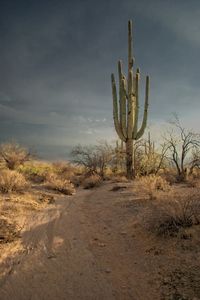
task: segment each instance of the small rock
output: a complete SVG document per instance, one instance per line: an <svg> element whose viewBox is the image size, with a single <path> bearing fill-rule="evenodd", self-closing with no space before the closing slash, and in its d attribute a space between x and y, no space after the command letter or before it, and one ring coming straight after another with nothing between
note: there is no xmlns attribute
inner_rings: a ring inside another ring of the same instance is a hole
<svg viewBox="0 0 200 300"><path fill-rule="evenodd" d="M56 258L56 255L52 253L53 254L50 254L46 257L49 259Z"/></svg>
<svg viewBox="0 0 200 300"><path fill-rule="evenodd" d="M103 243L98 243L98 246L103 247L105 247L107 245Z"/></svg>
<svg viewBox="0 0 200 300"><path fill-rule="evenodd" d="M124 230L123 232L122 230L121 235L126 235L127 234Z"/></svg>

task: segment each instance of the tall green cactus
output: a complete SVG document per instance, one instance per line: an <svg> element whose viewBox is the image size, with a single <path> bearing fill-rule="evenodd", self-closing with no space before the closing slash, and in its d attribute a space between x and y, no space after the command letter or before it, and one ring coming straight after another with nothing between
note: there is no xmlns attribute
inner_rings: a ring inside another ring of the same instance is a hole
<svg viewBox="0 0 200 300"><path fill-rule="evenodd" d="M118 140L116 142L115 152L116 162L116 167L117 171L123 171L125 164L125 152L124 143L121 139L121 143L120 144Z"/></svg>
<svg viewBox="0 0 200 300"><path fill-rule="evenodd" d="M149 75L146 78L145 101L143 119L140 129L138 129L139 102L139 88L140 72L137 68L135 75L133 69L134 60L132 46L132 21L129 20L128 25L128 80L125 76L122 71L122 63L120 60L118 63L119 89L119 106L118 101L117 92L114 74L111 75L112 88L113 102L113 115L115 128L117 133L119 137L126 145L126 160L127 178L131 179L134 177L133 160L133 141L139 139L144 133L146 127L147 121L148 104L149 92Z"/></svg>

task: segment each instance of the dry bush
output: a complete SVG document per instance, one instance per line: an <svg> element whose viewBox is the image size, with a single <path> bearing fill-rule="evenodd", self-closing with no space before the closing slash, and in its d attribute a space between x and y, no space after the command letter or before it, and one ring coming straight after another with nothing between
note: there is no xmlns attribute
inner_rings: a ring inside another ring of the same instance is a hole
<svg viewBox="0 0 200 300"><path fill-rule="evenodd" d="M62 161L58 161L53 163L54 172L60 176L61 177L66 179L70 179L71 180L72 176L73 178L76 173L77 173L78 169L79 168L77 168L73 165L68 162Z"/></svg>
<svg viewBox="0 0 200 300"><path fill-rule="evenodd" d="M124 183L128 182L128 178L127 180L126 176L122 175L114 175L116 176L112 176L112 181L118 183L123 182Z"/></svg>
<svg viewBox="0 0 200 300"><path fill-rule="evenodd" d="M192 176L190 176L187 181L188 185L191 187L196 188L200 188L200 179Z"/></svg>
<svg viewBox="0 0 200 300"><path fill-rule="evenodd" d="M168 194L167 198L159 199L161 200L151 203L151 207L147 209L143 216L143 223L147 229L159 236L174 236L178 233L181 228L186 228L200 223L200 197L198 191L194 190L194 191L183 192L179 192L175 191Z"/></svg>
<svg viewBox="0 0 200 300"><path fill-rule="evenodd" d="M113 159L113 147L110 145L105 141L98 141L100 142L96 145L84 146L78 145L74 147L71 153L72 157L73 157L73 161L76 165L84 167L86 171L93 174L97 174L103 178L106 174L107 169L109 168L111 163Z"/></svg>
<svg viewBox="0 0 200 300"><path fill-rule="evenodd" d="M18 144L13 142L14 143L9 143L1 144L0 147L0 156L2 161L3 161L7 168L11 169L12 170L16 169L18 166L22 165L27 161L30 159L30 153L28 149Z"/></svg>
<svg viewBox="0 0 200 300"><path fill-rule="evenodd" d="M137 188L138 192L146 192L144 193L148 194L149 198L152 199L156 197L156 192L161 191L165 192L170 190L170 186L169 184L163 177L155 175L148 175L150 176L139 177L137 181Z"/></svg>
<svg viewBox="0 0 200 300"><path fill-rule="evenodd" d="M8 170L4 170L0 172L0 190L2 193L17 192L21 192L28 188L29 186L24 176L16 171Z"/></svg>
<svg viewBox="0 0 200 300"><path fill-rule="evenodd" d="M75 189L73 184L67 179L60 178L59 176L53 173L50 174L49 173L46 182L46 184L45 184L48 189L54 190L67 195L71 195L75 193Z"/></svg>
<svg viewBox="0 0 200 300"><path fill-rule="evenodd" d="M170 170L166 170L162 173L162 177L171 185L172 185L176 183L177 183L178 179L177 181L177 175L173 172L175 171Z"/></svg>
<svg viewBox="0 0 200 300"><path fill-rule="evenodd" d="M8 243L14 241L15 238L18 237L19 233L19 230L18 232L16 224L11 222L6 218L2 216L0 219L0 244L4 243Z"/></svg>
<svg viewBox="0 0 200 300"><path fill-rule="evenodd" d="M70 162L59 161L53 163L53 171L60 179L65 180L70 180L70 181L73 185L77 187L81 185L82 182L84 177L83 173L83 168L74 165L69 163Z"/></svg>
<svg viewBox="0 0 200 300"><path fill-rule="evenodd" d="M76 175L72 176L70 181L72 182L75 187L79 187L82 183L84 181L85 177L84 175Z"/></svg>
<svg viewBox="0 0 200 300"><path fill-rule="evenodd" d="M85 189L88 189L96 187L100 185L102 180L100 176L98 175L92 175L88 177L87 177L83 180L82 184Z"/></svg>

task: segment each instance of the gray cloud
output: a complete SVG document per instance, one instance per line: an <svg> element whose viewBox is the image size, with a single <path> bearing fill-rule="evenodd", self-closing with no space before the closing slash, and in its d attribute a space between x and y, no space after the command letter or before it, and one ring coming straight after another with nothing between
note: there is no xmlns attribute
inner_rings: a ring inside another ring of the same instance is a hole
<svg viewBox="0 0 200 300"><path fill-rule="evenodd" d="M112 105L110 81L110 72L117 72L117 59L123 59L125 71L127 67L127 21L130 17L134 22L134 47L137 65L141 67L143 83L141 87L141 103L144 98L144 76L148 73L151 77L151 88L149 124L155 124L156 128L160 122L169 118L171 112L177 111L187 124L191 123L193 127L198 128L200 124L196 117L200 107L199 100L199 70L200 66L199 55L200 4L196 1L149 1L145 0L137 1L128 0L123 2L118 0L96 1L48 1L44 0L40 2L31 1L2 1L0 16L0 35L1 39L0 54L0 141L15 137L20 141L38 149L42 156L54 157L68 153L73 145L79 143L91 143L100 138L114 139L115 135L112 119Z"/></svg>

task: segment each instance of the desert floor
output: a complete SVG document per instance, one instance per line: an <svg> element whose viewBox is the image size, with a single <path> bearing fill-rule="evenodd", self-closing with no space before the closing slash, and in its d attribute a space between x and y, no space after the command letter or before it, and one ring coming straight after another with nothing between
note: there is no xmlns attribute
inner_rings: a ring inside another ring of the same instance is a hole
<svg viewBox="0 0 200 300"><path fill-rule="evenodd" d="M175 237L161 238L147 231L143 225L143 212L152 206L149 200L138 196L131 183L114 183L108 182L93 190L84 190L80 188L74 196L61 196L54 193L55 203L38 210L29 210L20 217L22 228L20 234L13 242L0 245L0 273L0 300L54 300L58 299L73 300L110 300L114 299L125 300L191 299L195 300L200 299L200 230L199 225L186 234Z"/></svg>

